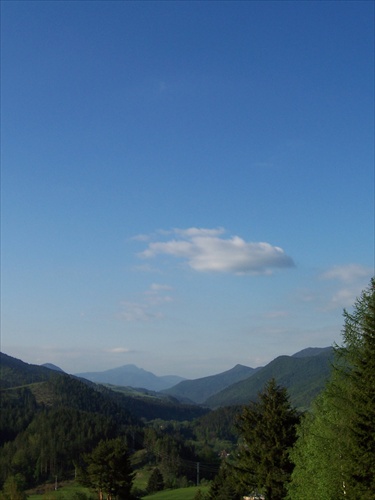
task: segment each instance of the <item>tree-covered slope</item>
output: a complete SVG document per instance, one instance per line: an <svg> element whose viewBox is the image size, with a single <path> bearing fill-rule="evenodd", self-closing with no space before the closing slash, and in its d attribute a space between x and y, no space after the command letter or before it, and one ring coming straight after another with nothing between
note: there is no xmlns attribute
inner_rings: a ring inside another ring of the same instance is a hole
<svg viewBox="0 0 375 500"><path fill-rule="evenodd" d="M247 404L251 401L256 401L258 393L271 378L275 378L277 384L287 388L291 399L292 404L298 408L304 409L309 407L312 401L323 388L331 372L331 365L333 357L333 349L329 348L320 351L319 353L312 356L281 356L277 358L245 380L232 385L204 401L206 405L212 408L229 405Z"/></svg>
<svg viewBox="0 0 375 500"><path fill-rule="evenodd" d="M0 352L0 388L4 388L15 387L48 380L52 377L54 372L50 368L29 364Z"/></svg>
<svg viewBox="0 0 375 500"><path fill-rule="evenodd" d="M204 403L208 398L221 391L227 387L235 383L243 380L255 373L256 369L238 364L230 370L214 375L192 380L184 380L173 387L169 389L162 391L164 394L168 394L175 397L180 400L189 400L199 404Z"/></svg>

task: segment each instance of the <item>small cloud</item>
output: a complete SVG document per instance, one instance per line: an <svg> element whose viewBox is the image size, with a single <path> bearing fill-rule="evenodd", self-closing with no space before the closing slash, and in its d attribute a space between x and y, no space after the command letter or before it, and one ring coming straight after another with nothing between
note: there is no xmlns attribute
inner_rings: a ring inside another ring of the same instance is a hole
<svg viewBox="0 0 375 500"><path fill-rule="evenodd" d="M340 287L333 293L328 303L327 309L342 308L351 307L359 296L368 283L373 273L373 269L357 264L346 264L348 265L335 266L321 274L320 279L329 281L329 280L338 282Z"/></svg>
<svg viewBox="0 0 375 500"><path fill-rule="evenodd" d="M190 238L199 236L202 237L206 236L209 237L217 236L225 233L225 229L221 227L212 229L191 227L193 228L183 229L176 228L172 231L182 237Z"/></svg>
<svg viewBox="0 0 375 500"><path fill-rule="evenodd" d="M150 289L152 292L156 292L166 290L172 290L172 287L168 285L163 284L153 283L152 285L151 283Z"/></svg>
<svg viewBox="0 0 375 500"><path fill-rule="evenodd" d="M286 254L283 249L265 242L247 242L238 236L227 238L221 237L225 231L223 228L209 229L191 227L187 229L173 229L175 238L167 241L150 242L146 250L138 255L147 259L162 254L186 260L190 268L200 272L215 272L241 274L272 274L273 269L294 267L294 261Z"/></svg>
<svg viewBox="0 0 375 500"><path fill-rule="evenodd" d="M150 235L144 234L139 234L130 238L130 240L134 241L138 241L142 242L149 241L150 239Z"/></svg>
<svg viewBox="0 0 375 500"><path fill-rule="evenodd" d="M350 283L354 281L361 280L364 278L369 278L373 271L372 269L362 266L358 264L349 264L347 265L335 266L325 272L321 274L321 279L328 280L337 280L346 283Z"/></svg>
<svg viewBox="0 0 375 500"><path fill-rule="evenodd" d="M105 350L105 352L117 354L120 353L129 353L130 351L129 349L122 347L116 347L114 348Z"/></svg>

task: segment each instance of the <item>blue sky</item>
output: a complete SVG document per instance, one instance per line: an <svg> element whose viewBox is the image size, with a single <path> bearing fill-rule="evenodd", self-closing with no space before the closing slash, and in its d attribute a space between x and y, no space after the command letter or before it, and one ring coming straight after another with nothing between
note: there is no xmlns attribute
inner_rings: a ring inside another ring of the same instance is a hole
<svg viewBox="0 0 375 500"><path fill-rule="evenodd" d="M173 374L194 378L224 371L239 363L254 367L310 346L325 347L341 340L342 308L350 306L374 273L374 2L220 2L2 1L1 51L2 291L1 351L31 363L53 362L68 372L97 371L132 363L160 375Z"/></svg>

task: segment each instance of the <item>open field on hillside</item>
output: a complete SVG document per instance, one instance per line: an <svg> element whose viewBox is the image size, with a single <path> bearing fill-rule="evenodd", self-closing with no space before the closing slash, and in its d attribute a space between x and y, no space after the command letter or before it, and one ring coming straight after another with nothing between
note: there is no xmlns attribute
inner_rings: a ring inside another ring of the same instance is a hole
<svg viewBox="0 0 375 500"><path fill-rule="evenodd" d="M57 491L54 490L54 484L49 484L39 487L35 490L28 492L28 499L33 500L80 500L80 494L82 499L84 493L87 500L96 499L97 495L93 494L89 489L82 486L73 481L71 482L64 482L59 485Z"/></svg>
<svg viewBox="0 0 375 500"><path fill-rule="evenodd" d="M193 500L196 494L199 489L204 493L208 491L209 487L207 486L203 486L199 487L195 486L196 487L190 487L171 490L162 491L154 494L143 497L142 500Z"/></svg>
<svg viewBox="0 0 375 500"><path fill-rule="evenodd" d="M38 488L37 492L28 492L28 500L80 500L80 495L86 494L86 499L94 500L98 497L88 489L73 482L65 482L60 484L57 491L54 490L54 484L48 484ZM142 497L142 500L193 500L199 488L204 493L208 491L209 487L207 485L198 487L195 486L177 489L163 491Z"/></svg>

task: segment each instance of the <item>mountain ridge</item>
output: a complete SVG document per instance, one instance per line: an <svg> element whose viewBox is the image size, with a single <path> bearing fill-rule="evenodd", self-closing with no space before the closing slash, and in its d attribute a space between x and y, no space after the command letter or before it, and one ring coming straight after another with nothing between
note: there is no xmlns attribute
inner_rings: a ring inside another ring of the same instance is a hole
<svg viewBox="0 0 375 500"><path fill-rule="evenodd" d="M172 375L158 376L151 372L138 367L133 364L126 364L119 367L97 372L88 372L76 373L75 376L89 380L96 383L103 383L126 387L143 388L155 391L160 391L173 386L185 379L176 375Z"/></svg>
<svg viewBox="0 0 375 500"><path fill-rule="evenodd" d="M232 368L224 372L218 374L191 380L185 380L170 388L162 391L164 393L175 397L181 401L192 401L198 404L202 404L211 396L219 392L232 384L245 379L257 371L257 369L238 364Z"/></svg>
<svg viewBox="0 0 375 500"><path fill-rule="evenodd" d="M300 409L304 409L308 408L313 400L324 387L330 375L333 361L334 351L332 347L327 348L313 348L321 350L315 351L312 356L301 355L297 356L294 355L290 356L283 355L276 358L272 361L245 380L237 382L208 398L203 404L212 408L229 405L243 405L255 400L267 381L274 377L278 385L285 387L288 391L292 404Z"/></svg>

